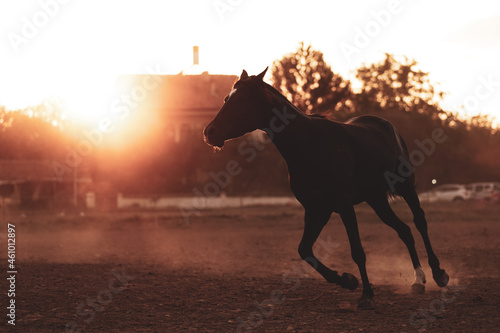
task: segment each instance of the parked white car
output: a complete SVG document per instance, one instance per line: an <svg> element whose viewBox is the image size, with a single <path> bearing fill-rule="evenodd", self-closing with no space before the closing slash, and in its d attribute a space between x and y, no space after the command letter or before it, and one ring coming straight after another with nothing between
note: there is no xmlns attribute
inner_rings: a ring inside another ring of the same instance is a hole
<svg viewBox="0 0 500 333"><path fill-rule="evenodd" d="M467 189L465 185L455 184L447 184L438 186L427 192L420 193L419 196L420 201L425 202L448 201L453 202L457 202L470 199L470 193Z"/></svg>
<svg viewBox="0 0 500 333"><path fill-rule="evenodd" d="M490 182L483 182L479 183L473 183L466 185L467 190L471 193L471 199L476 200L494 200L499 197L500 193L500 183Z"/></svg>

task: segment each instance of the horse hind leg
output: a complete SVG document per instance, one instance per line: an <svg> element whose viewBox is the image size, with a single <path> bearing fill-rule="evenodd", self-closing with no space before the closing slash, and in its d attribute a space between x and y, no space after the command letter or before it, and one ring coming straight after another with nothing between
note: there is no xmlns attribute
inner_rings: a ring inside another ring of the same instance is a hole
<svg viewBox="0 0 500 333"><path fill-rule="evenodd" d="M415 272L415 279L412 285L412 289L413 293L421 294L425 292L425 286L426 280L425 275L421 267L417 252L415 248L414 239L410 228L402 221L398 217L391 208L385 195L382 194L373 199L366 201L372 208L380 219L387 225L395 230L400 238L406 246L409 252Z"/></svg>
<svg viewBox="0 0 500 333"><path fill-rule="evenodd" d="M440 268L440 263L436 255L433 250L428 233L428 229L424 211L421 207L419 199L414 187L410 182L406 182L402 188L397 191L402 196L410 208L414 217L414 222L417 229L421 235L427 252L429 264L432 270L433 278L439 287L445 287L449 281L449 275L444 271L446 270Z"/></svg>

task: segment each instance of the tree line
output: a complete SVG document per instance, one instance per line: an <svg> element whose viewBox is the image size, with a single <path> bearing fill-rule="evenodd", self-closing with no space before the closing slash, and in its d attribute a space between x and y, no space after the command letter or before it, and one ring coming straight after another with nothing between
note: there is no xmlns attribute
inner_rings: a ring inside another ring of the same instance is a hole
<svg viewBox="0 0 500 333"><path fill-rule="evenodd" d="M273 85L280 90L296 105L306 113L322 115L332 120L345 121L350 118L366 114L376 115L388 120L395 125L406 140L410 152L417 153L423 149L418 143L431 139L434 129L442 129L447 140L424 152L426 158L415 170L420 189L427 189L432 186L431 182L434 178L440 183L465 183L481 181L500 181L500 130L494 127L491 118L483 115L467 118L462 117L457 110L448 110L442 107L445 94L434 86L429 78L429 73L422 71L415 60L386 54L384 60L357 68L355 75L359 88L353 89L353 82L332 71L331 67L325 62L323 54L309 46L302 43L297 50L274 62L272 72Z"/></svg>
<svg viewBox="0 0 500 333"><path fill-rule="evenodd" d="M295 51L274 62L271 70L272 84L305 113L320 115L335 121L345 121L353 117L368 114L379 116L392 122L404 137L410 151L423 158L415 170L418 186L423 190L431 187L431 180L436 179L439 184L484 181L500 181L500 131L494 127L491 119L485 116L464 118L455 110L444 109L442 101L445 95L432 84L427 73L421 70L415 60L388 54L380 62L364 65L355 72L355 83L334 72L320 51L302 43ZM193 190L202 192L205 185L214 181L214 175L224 170L226 161L235 160L243 171L236 176L220 190L230 195L241 194L289 194L286 165L273 144L262 144L247 136L228 143L217 155L204 143L201 131L194 132L181 142L173 142L163 130L153 132L140 142L125 149L98 147L86 160L96 181L107 181L117 191L128 193L164 193L193 194ZM20 110L9 110L0 106L0 159L48 160L63 161L77 138L57 103L46 101L39 105ZM444 141L431 143L435 129L442 129ZM253 158L241 154L240 145L245 145Z"/></svg>

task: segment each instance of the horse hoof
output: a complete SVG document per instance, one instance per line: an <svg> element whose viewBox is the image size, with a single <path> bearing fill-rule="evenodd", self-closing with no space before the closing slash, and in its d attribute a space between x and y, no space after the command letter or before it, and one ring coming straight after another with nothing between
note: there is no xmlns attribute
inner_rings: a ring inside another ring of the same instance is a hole
<svg viewBox="0 0 500 333"><path fill-rule="evenodd" d="M433 277L435 281L439 287L444 287L448 284L449 280L449 275L444 271L446 270L441 270L436 274L433 273Z"/></svg>
<svg viewBox="0 0 500 333"><path fill-rule="evenodd" d="M370 310L374 309L374 305L375 305L373 298L365 295L364 295L359 299L358 304L358 309L363 310Z"/></svg>
<svg viewBox="0 0 500 333"><path fill-rule="evenodd" d="M413 295L414 294L424 294L425 290L425 285L418 283L414 283L411 287Z"/></svg>
<svg viewBox="0 0 500 333"><path fill-rule="evenodd" d="M341 281L340 286L343 288L351 290L355 290L359 285L358 279L353 275L349 273L343 273L341 277Z"/></svg>

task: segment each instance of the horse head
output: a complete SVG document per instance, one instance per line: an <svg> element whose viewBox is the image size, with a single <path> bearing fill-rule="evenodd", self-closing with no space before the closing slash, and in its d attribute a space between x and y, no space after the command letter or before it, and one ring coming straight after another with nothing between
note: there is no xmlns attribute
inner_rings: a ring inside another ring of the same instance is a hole
<svg viewBox="0 0 500 333"><path fill-rule="evenodd" d="M247 133L264 127L271 115L268 105L268 96L266 96L266 85L263 80L268 68L261 73L251 77L244 69L238 81L234 84L233 88L225 98L224 103L217 115L206 127L204 131L205 140L208 144L218 148L223 148L225 141L239 137Z"/></svg>

